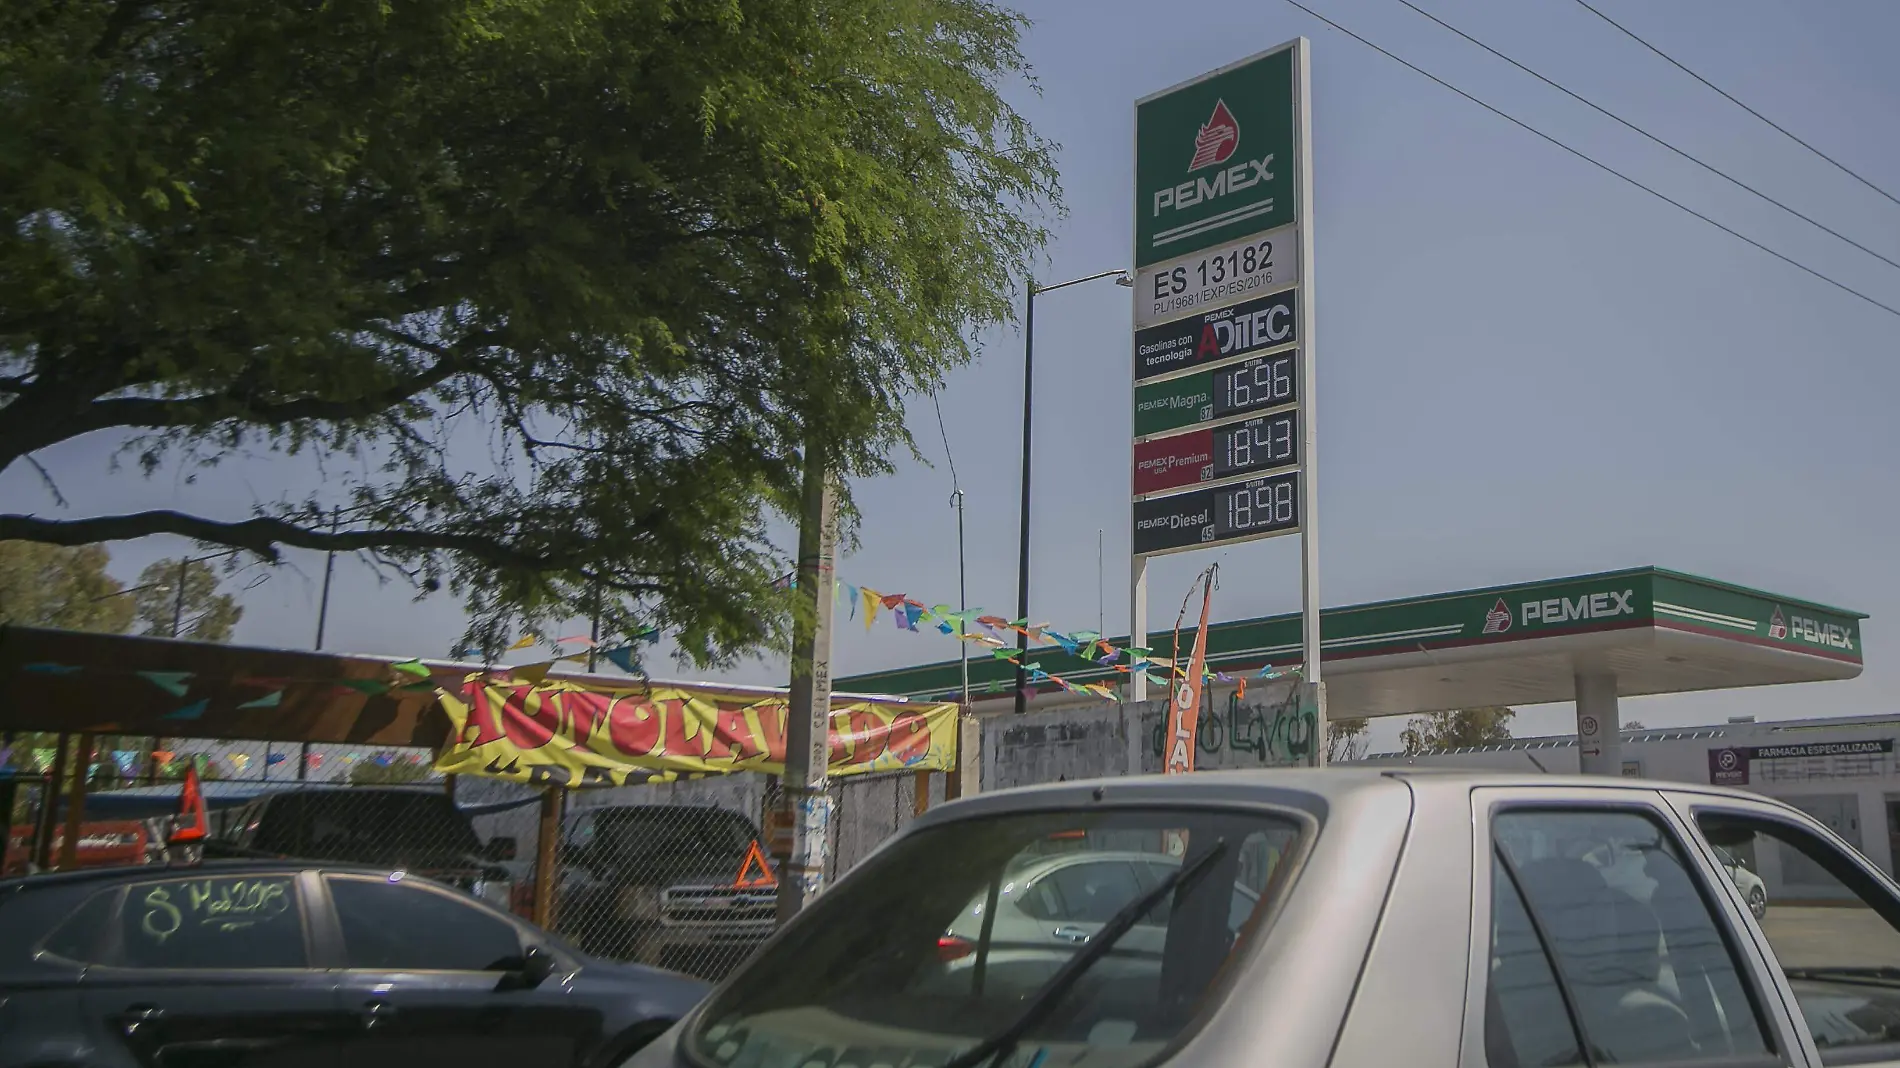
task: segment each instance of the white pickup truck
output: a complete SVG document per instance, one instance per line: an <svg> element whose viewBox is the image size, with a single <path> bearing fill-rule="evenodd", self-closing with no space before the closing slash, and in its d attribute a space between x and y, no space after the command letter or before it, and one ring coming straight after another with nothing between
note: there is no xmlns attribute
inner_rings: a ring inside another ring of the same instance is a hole
<svg viewBox="0 0 1900 1068"><path fill-rule="evenodd" d="M1798 810L1742 791L1638 780L1407 770L1333 769L1194 774L1059 784L974 797L929 812L830 889L662 1039L630 1060L632 1068L1143 1068L1148 1066L1490 1068L1686 1064L1783 1068L1900 1063L1900 886L1825 828ZM1748 899L1756 881L1778 896L1771 911ZM1754 881L1732 878L1727 859L1744 859Z"/></svg>

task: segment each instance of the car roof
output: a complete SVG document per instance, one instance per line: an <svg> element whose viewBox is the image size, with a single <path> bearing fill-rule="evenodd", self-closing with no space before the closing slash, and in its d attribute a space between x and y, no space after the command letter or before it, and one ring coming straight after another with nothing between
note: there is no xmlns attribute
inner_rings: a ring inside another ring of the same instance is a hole
<svg viewBox="0 0 1900 1068"><path fill-rule="evenodd" d="M1021 807L1037 807L1111 797L1164 803L1171 802L1251 799L1321 808L1363 793L1408 789L1408 780L1437 789L1532 788L1659 790L1686 791L1756 802L1766 800L1762 795L1737 789L1687 782L1603 776L1407 766L1334 766L1323 768L1275 768L1205 771L1173 776L1155 774L1048 783L987 792L936 807L919 820L919 824L1004 812Z"/></svg>
<svg viewBox="0 0 1900 1068"><path fill-rule="evenodd" d="M142 881L154 878L200 875L212 876L294 874L309 870L388 877L393 870L356 864L301 860L265 860L233 859L207 861L194 864L176 863L76 869L72 871L37 873L0 880L0 893L56 889L90 885L105 886L120 882Z"/></svg>

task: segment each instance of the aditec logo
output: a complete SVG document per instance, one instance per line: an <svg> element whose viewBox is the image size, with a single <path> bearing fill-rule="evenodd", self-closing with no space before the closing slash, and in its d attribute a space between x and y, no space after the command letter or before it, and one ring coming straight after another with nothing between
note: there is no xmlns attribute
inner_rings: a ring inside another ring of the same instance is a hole
<svg viewBox="0 0 1900 1068"><path fill-rule="evenodd" d="M1237 122L1222 100L1217 100L1216 107L1206 122L1201 125L1195 139L1195 152L1187 170L1192 171L1227 161L1237 150L1240 132Z"/></svg>
<svg viewBox="0 0 1900 1068"><path fill-rule="evenodd" d="M1786 639L1788 635L1787 624L1781 608L1777 604L1769 621L1768 636L1773 639Z"/></svg>
<svg viewBox="0 0 1900 1068"><path fill-rule="evenodd" d="M1508 631L1512 624L1512 614L1507 604L1500 598L1491 610L1487 612L1481 634L1487 635L1504 633Z"/></svg>

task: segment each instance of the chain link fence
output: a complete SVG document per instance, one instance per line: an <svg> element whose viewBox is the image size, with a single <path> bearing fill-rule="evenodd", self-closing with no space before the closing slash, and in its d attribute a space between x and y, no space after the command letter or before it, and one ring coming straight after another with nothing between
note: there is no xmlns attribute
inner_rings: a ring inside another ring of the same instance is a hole
<svg viewBox="0 0 1900 1068"><path fill-rule="evenodd" d="M429 750L102 736L87 767L87 797L73 862L82 867L163 862L186 768L199 770L210 818L205 858L282 857L400 869L440 881L529 919L534 917L543 793L522 784L461 776L451 782L433 771ZM763 823L775 793L765 776L742 774L569 792L562 797L548 920L550 928L584 953L720 979L756 950L776 927L776 890ZM50 820L43 802L58 758L50 739L20 738L0 750L0 770L16 782L6 861L7 875L37 869L41 855L62 866L65 798L81 762L68 750ZM912 773L832 779L826 883L839 878L915 818L920 777ZM926 806L942 803L944 776L927 775Z"/></svg>

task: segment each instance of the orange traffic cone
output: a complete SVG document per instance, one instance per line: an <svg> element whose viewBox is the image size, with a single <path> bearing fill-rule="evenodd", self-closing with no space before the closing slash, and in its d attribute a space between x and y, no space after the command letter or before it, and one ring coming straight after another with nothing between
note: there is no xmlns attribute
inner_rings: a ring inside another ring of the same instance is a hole
<svg viewBox="0 0 1900 1068"><path fill-rule="evenodd" d="M202 843L208 835L208 815L196 767L192 766L187 769L181 792L181 807L176 825L168 840L168 844L175 845Z"/></svg>

